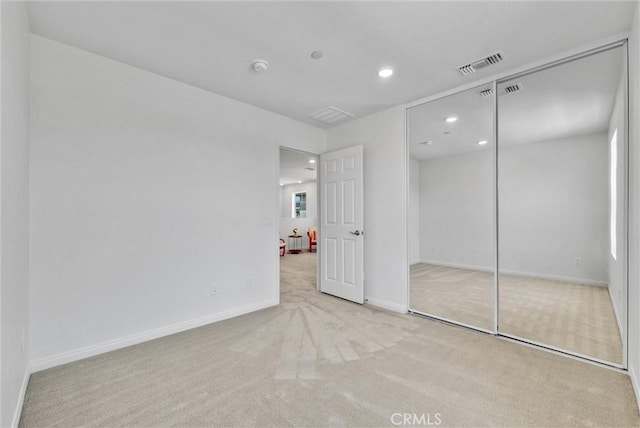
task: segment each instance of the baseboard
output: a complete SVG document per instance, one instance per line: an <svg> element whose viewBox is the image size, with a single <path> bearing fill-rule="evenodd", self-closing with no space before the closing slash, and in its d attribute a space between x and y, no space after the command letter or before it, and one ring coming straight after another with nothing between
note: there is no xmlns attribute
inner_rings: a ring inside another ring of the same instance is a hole
<svg viewBox="0 0 640 428"><path fill-rule="evenodd" d="M365 303L376 307L400 313L407 313L408 309L405 306L380 299L369 297L365 297Z"/></svg>
<svg viewBox="0 0 640 428"><path fill-rule="evenodd" d="M158 328L144 332L109 341L104 342L36 360L30 362L30 371L33 373L57 366L141 343L202 326L213 323L277 305L277 302L271 300L262 302L208 315L190 320Z"/></svg>
<svg viewBox="0 0 640 428"><path fill-rule="evenodd" d="M519 271L506 269L500 269L501 274L550 280L575 283L585 285L604 287L608 287L608 283L603 281L582 278L561 276ZM419 263L444 266L449 267L487 272L493 272L494 268L492 267L469 265L457 263L444 262L432 260L424 260Z"/></svg>
<svg viewBox="0 0 640 428"><path fill-rule="evenodd" d="M463 264L459 263L445 262L433 260L421 260L419 263L435 265L450 267L455 268L473 270L485 272L493 272L495 268L491 267L472 265Z"/></svg>
<svg viewBox="0 0 640 428"><path fill-rule="evenodd" d="M626 332L623 328L622 320L619 315L618 309L611 294L611 290L609 288L608 290L608 294L610 298L611 305L613 309L614 315L618 325L619 331L621 338Z"/></svg>
<svg viewBox="0 0 640 428"><path fill-rule="evenodd" d="M11 428L18 428L21 416L27 388L30 376L30 367L26 367L25 372L23 377L23 381L19 392L18 401L14 413Z"/></svg>
<svg viewBox="0 0 640 428"><path fill-rule="evenodd" d="M633 366L629 365L629 366L628 370L636 400L636 404L639 410L640 410L640 386L638 378Z"/></svg>
<svg viewBox="0 0 640 428"><path fill-rule="evenodd" d="M573 277L568 277L556 275L551 275L527 272L523 272L503 269L501 270L501 274L534 278L573 283L584 285L602 287L608 287L608 283L603 281L583 278Z"/></svg>

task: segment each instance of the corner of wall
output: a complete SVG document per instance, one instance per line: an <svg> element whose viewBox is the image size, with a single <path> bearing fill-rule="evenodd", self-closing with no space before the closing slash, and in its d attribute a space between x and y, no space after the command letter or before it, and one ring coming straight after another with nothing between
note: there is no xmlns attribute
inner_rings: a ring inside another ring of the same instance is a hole
<svg viewBox="0 0 640 428"><path fill-rule="evenodd" d="M628 118L630 170L629 197L629 238L628 247L629 251L628 282L628 369L636 398L636 403L640 409L640 355L640 266L637 258L640 253L640 199L638 195L640 191L640 128L638 122L631 118L637 118L640 110L640 87L638 83L640 79L640 2L637 2L630 34L628 46L629 88L629 105Z"/></svg>

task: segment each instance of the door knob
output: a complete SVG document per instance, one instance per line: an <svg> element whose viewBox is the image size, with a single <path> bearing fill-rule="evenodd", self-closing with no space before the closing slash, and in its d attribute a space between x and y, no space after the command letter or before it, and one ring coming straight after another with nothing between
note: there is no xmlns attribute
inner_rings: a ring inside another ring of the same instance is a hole
<svg viewBox="0 0 640 428"><path fill-rule="evenodd" d="M361 235L361 232L358 230L354 230L356 231L349 231L349 233L351 233L353 235L357 236Z"/></svg>

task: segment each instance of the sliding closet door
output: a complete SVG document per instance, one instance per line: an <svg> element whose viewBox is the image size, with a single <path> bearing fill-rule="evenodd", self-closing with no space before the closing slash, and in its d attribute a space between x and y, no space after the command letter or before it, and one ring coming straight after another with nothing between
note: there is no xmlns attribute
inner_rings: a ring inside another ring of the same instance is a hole
<svg viewBox="0 0 640 428"><path fill-rule="evenodd" d="M490 85L473 89L410 108L407 112L408 140L410 159L410 219L409 224L410 262L410 309L415 312L493 332L495 311L494 278L495 257L493 129L493 98Z"/></svg>
<svg viewBox="0 0 640 428"><path fill-rule="evenodd" d="M626 276L626 128L625 117L626 71L624 45L502 82L498 84L498 124L499 333L597 360L624 366L627 285Z"/></svg>

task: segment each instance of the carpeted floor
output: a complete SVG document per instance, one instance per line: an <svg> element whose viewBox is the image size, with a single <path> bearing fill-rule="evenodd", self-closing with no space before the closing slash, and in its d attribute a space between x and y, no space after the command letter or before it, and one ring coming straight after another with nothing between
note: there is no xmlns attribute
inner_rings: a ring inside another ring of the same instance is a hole
<svg viewBox="0 0 640 428"><path fill-rule="evenodd" d="M499 324L501 332L522 338L611 362L622 363L622 344L620 334L607 288L566 282L509 275L500 275L500 314ZM493 273L420 263L411 266L410 305L412 309L493 331L494 303L493 286Z"/></svg>
<svg viewBox="0 0 640 428"><path fill-rule="evenodd" d="M441 426L492 426L513 427L536 426L640 426L640 419L629 379L625 374L511 343L502 339L410 315L397 314L319 294L315 288L315 254L306 253L282 257L282 305L34 374L30 381L20 427L52 426L159 427L265 426L270 427L390 426L403 420L405 412L414 426L441 421Z"/></svg>

